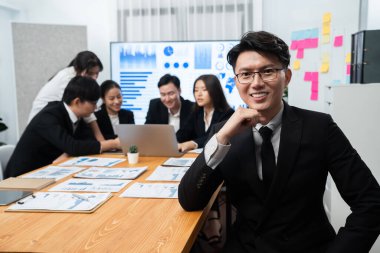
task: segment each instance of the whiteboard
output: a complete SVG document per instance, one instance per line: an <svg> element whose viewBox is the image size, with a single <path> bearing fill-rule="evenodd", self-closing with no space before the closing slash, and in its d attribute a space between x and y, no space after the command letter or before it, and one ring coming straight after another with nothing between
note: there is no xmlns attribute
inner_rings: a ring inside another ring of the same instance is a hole
<svg viewBox="0 0 380 253"><path fill-rule="evenodd" d="M343 84L349 82L349 77L346 73L346 64L345 60L346 54L351 52L351 34L358 31L359 22L360 0L350 0L349 4L344 0L328 1L330 0L310 1L295 0L289 1L274 0L264 1L263 16L263 30L274 33L283 39L290 47L292 40L292 33L316 28L318 30L318 48L304 49L304 57L300 61L300 70L294 70L293 65L297 55L297 50L290 50L291 56L290 68L292 69L293 75L292 79L289 85L289 96L288 100L289 104L303 108L312 110L325 112L325 96L324 89L326 85ZM311 100L311 81L304 81L305 72L318 72L319 81L318 88L318 100ZM330 28L330 43L322 44L323 17L327 13L331 13ZM320 68L325 55L329 55L329 71L326 73L320 73ZM339 47L334 47L334 37L343 35L343 44Z"/></svg>

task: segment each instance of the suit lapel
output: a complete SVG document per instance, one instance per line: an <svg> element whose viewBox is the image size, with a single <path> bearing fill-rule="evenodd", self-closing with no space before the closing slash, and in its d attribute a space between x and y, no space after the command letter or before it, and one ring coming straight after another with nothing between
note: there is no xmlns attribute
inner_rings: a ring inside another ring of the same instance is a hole
<svg viewBox="0 0 380 253"><path fill-rule="evenodd" d="M288 181L288 179L292 172L296 159L299 150L302 134L302 121L295 115L290 107L284 102L284 112L282 118L282 127L280 137L280 141L278 157L277 162L277 167L272 184L269 190L262 214L263 214L258 226L260 226L270 214L280 198L281 193L284 187Z"/></svg>
<svg viewBox="0 0 380 253"><path fill-rule="evenodd" d="M159 117L162 119L160 119L162 123L163 124L167 124L169 123L169 119L168 110L162 102L160 100L160 110Z"/></svg>

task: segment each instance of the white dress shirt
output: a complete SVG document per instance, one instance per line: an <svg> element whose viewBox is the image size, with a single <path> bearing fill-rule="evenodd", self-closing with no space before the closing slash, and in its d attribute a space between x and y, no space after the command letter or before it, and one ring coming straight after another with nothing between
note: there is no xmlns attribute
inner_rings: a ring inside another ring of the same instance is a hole
<svg viewBox="0 0 380 253"><path fill-rule="evenodd" d="M33 102L31 112L30 111L28 122L40 111L50 102L55 101L61 101L65 89L72 78L76 76L76 72L74 67L68 67L63 69L56 74L50 81L43 86L37 95ZM85 122L89 123L96 120L96 115L92 114L88 117L84 118Z"/></svg>
<svg viewBox="0 0 380 253"><path fill-rule="evenodd" d="M179 130L180 126L180 113L181 107L180 107L177 113L173 114L171 113L169 109L168 110L169 120L168 124L174 126L175 132L177 132Z"/></svg>
<svg viewBox="0 0 380 253"><path fill-rule="evenodd" d="M64 105L64 106L68 113L73 127L73 132L75 132L77 127L77 123L79 119L71 109L65 102Z"/></svg>
<svg viewBox="0 0 380 253"><path fill-rule="evenodd" d="M218 143L216 136L216 133L205 146L204 152L206 164L214 170L220 163L228 152L230 148L231 144L225 145ZM275 116L266 126L273 130L273 134L271 140L275 154L276 164L278 155L280 139L281 128L282 124L283 103L281 109ZM254 137L255 147L255 152L259 177L262 181L262 164L260 152L261 152L262 137L258 131L263 125L259 123L254 127L252 129Z"/></svg>

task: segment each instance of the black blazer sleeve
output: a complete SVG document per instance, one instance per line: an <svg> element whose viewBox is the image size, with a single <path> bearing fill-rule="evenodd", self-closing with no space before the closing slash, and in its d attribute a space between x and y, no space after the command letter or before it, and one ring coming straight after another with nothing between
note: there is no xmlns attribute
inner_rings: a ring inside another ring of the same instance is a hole
<svg viewBox="0 0 380 253"><path fill-rule="evenodd" d="M224 112L214 111L213 117L212 117L210 126L206 132L205 129L205 125L203 117L204 112L202 108L197 111L198 112L193 112L187 120L187 122L182 128L178 130L177 135L177 139L179 143L187 141L192 140L197 143L199 148L203 148L205 144L207 138L213 125L220 122L227 120L235 112L231 108Z"/></svg>
<svg viewBox="0 0 380 253"><path fill-rule="evenodd" d="M213 170L213 169L207 166L204 155L203 151L196 159L184 176L181 181L179 185L178 192L178 196L179 202L184 209L188 211L202 210L208 203L212 195L223 180L221 174L217 169ZM225 123L223 122L213 127L210 132L210 137L214 135L221 127Z"/></svg>

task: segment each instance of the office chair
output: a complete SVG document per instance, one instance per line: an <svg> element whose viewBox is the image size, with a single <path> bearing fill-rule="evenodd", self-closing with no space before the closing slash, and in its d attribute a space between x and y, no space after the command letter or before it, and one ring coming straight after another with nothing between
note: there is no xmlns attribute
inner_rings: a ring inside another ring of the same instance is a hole
<svg viewBox="0 0 380 253"><path fill-rule="evenodd" d="M3 178L4 172L7 164L15 148L15 145L8 144L6 145L0 146L0 180L4 179Z"/></svg>

